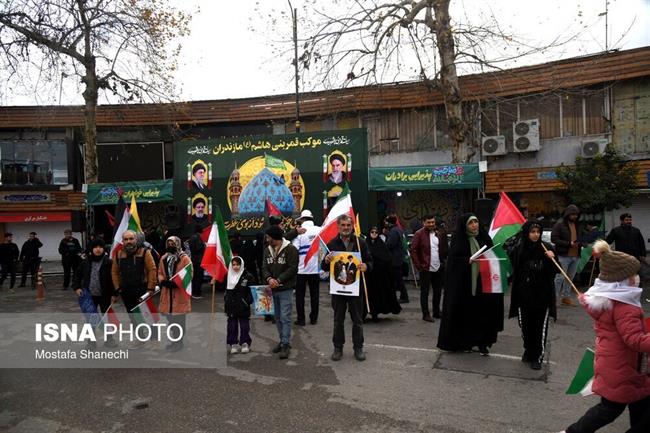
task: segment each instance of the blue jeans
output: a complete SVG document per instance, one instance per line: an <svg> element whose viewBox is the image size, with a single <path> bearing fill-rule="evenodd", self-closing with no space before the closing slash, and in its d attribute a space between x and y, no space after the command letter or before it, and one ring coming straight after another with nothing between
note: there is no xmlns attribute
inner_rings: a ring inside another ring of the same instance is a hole
<svg viewBox="0 0 650 433"><path fill-rule="evenodd" d="M273 298L276 324L281 344L289 344L291 337L291 318L293 299L293 290L289 289L285 289L285 290L273 293Z"/></svg>
<svg viewBox="0 0 650 433"><path fill-rule="evenodd" d="M577 267L580 257L562 256L558 256L558 260L562 268L572 281L576 273ZM561 273L558 273L555 278L555 286L558 297L571 297L571 286Z"/></svg>

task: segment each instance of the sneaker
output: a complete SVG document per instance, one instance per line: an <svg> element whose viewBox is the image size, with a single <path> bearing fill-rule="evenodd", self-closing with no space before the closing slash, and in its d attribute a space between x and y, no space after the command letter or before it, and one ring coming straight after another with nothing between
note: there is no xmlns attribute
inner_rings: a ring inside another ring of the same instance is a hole
<svg viewBox="0 0 650 433"><path fill-rule="evenodd" d="M290 345L288 344L282 344L281 349L279 353L279 359L286 359L289 357L290 351Z"/></svg>
<svg viewBox="0 0 650 433"><path fill-rule="evenodd" d="M489 351L487 347L485 346L480 346L478 347L480 355L483 356L487 356L489 355Z"/></svg>
<svg viewBox="0 0 650 433"><path fill-rule="evenodd" d="M343 355L342 348L337 348L335 347L333 352L331 356L331 360L334 361L339 361L342 359Z"/></svg>
<svg viewBox="0 0 650 433"><path fill-rule="evenodd" d="M536 370L541 370L542 368L542 366L541 362L537 361L532 361L531 364L531 369Z"/></svg>
<svg viewBox="0 0 650 433"><path fill-rule="evenodd" d="M239 353L239 345L235 344L231 345L230 353L232 354L236 354Z"/></svg>
<svg viewBox="0 0 650 433"><path fill-rule="evenodd" d="M575 307L577 304L569 297L563 297L561 300L561 304L567 306Z"/></svg>
<svg viewBox="0 0 650 433"><path fill-rule="evenodd" d="M196 296L192 295L191 298L193 299L200 300L198 299L203 299L203 296Z"/></svg>
<svg viewBox="0 0 650 433"><path fill-rule="evenodd" d="M12 287L10 290L9 288L9 293L11 294L15 294L15 291Z"/></svg>
<svg viewBox="0 0 650 433"><path fill-rule="evenodd" d="M296 326L305 326L305 321L301 321L298 320L294 321L294 323Z"/></svg>
<svg viewBox="0 0 650 433"><path fill-rule="evenodd" d="M310 319L310 324L312 325L316 325L317 323L317 319Z"/></svg>
<svg viewBox="0 0 650 433"><path fill-rule="evenodd" d="M282 345L283 344L279 343L272 349L272 353L279 353L282 347Z"/></svg>
<svg viewBox="0 0 650 433"><path fill-rule="evenodd" d="M365 361L366 359L366 355L363 351L362 348L357 348L355 349L354 350L354 357L359 361Z"/></svg>
<svg viewBox="0 0 650 433"><path fill-rule="evenodd" d="M243 343L241 347L241 353L244 354L249 353L250 351L249 345L247 343Z"/></svg>

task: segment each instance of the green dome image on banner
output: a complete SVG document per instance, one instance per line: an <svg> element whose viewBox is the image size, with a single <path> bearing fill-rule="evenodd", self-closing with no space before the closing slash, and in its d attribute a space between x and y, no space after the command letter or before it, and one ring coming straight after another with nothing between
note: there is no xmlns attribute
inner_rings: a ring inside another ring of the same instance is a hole
<svg viewBox="0 0 650 433"><path fill-rule="evenodd" d="M265 201L267 197L284 215L290 215L294 207L294 203L292 195L284 179L271 172L268 168L264 168L248 183L242 192L239 202L239 211L242 216L260 216L265 214Z"/></svg>

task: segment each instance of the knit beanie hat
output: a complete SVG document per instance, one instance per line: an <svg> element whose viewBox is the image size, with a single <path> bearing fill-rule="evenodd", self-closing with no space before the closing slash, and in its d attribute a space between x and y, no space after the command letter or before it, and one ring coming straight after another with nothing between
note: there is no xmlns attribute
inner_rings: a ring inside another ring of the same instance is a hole
<svg viewBox="0 0 650 433"><path fill-rule="evenodd" d="M266 230L266 234L270 237L275 240L279 240L283 239L284 234L282 229L278 226L276 225L272 225Z"/></svg>
<svg viewBox="0 0 650 433"><path fill-rule="evenodd" d="M600 273L598 277L600 280L608 282L617 282L624 281L638 274L640 267L640 262L634 257L619 251L612 251L606 241L602 240L598 240L594 245L593 250L595 253L600 254Z"/></svg>

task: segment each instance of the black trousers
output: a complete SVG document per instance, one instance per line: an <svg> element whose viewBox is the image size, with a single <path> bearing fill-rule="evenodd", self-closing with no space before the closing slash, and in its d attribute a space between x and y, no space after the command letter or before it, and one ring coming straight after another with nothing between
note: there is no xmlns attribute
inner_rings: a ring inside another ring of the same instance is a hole
<svg viewBox="0 0 650 433"><path fill-rule="evenodd" d="M346 310L349 310L350 317L352 321L352 336L353 346L355 349L363 347L364 340L363 335L363 321L362 317L363 311L363 296L352 296L332 295L332 307L334 311L334 316L333 345L337 348L343 348L345 341L345 335L344 326Z"/></svg>
<svg viewBox="0 0 650 433"><path fill-rule="evenodd" d="M186 314L165 314L169 325L175 324L180 326L180 329L175 326L169 329L170 337L175 340L180 337L179 343L181 342L185 334L186 324Z"/></svg>
<svg viewBox="0 0 650 433"><path fill-rule="evenodd" d="M393 286L395 290L400 292L400 300L408 300L408 294L404 283L402 269L402 265L398 266L391 266L391 276L393 280Z"/></svg>
<svg viewBox="0 0 650 433"><path fill-rule="evenodd" d="M24 258L21 279L21 286L26 286L27 275L29 271L31 278L31 282L32 287L36 287L37 273L40 263L40 257L35 257L31 258Z"/></svg>
<svg viewBox="0 0 650 433"><path fill-rule="evenodd" d="M548 308L540 308L520 307L518 315L519 325L522 331L522 336L524 344L524 355L528 360L542 362L544 357L547 338L548 326Z"/></svg>
<svg viewBox="0 0 650 433"><path fill-rule="evenodd" d="M305 297L307 284L309 286L310 302L310 312L309 316L312 323L316 322L318 318L319 306L319 287L320 279L319 274L297 274L297 281L295 289L296 303L297 321L301 323L305 323Z"/></svg>
<svg viewBox="0 0 650 433"><path fill-rule="evenodd" d="M440 304L442 292L443 278L443 271L441 267L438 271L434 272L426 271L428 272L420 272L420 300L423 317L429 316L430 312L428 306L429 288L430 286L433 292L432 301L432 309L433 317L439 318L441 317Z"/></svg>
<svg viewBox="0 0 650 433"><path fill-rule="evenodd" d="M79 264L79 260L78 256L62 256L62 263L64 274L63 288L68 288L70 283L70 279L73 272L77 273L77 269Z"/></svg>
<svg viewBox="0 0 650 433"><path fill-rule="evenodd" d="M601 397L601 402L589 409L582 418L566 429L566 433L591 433L596 431L602 427L611 423L622 414L626 406L629 408L630 420L631 428L626 431L626 433L645 433L650 432L650 396L636 402L627 404L614 402Z"/></svg>
<svg viewBox="0 0 650 433"><path fill-rule="evenodd" d="M10 279L10 289L14 289L16 278L16 265L14 261L10 263L4 263L0 264L0 287L2 286L8 275L9 275Z"/></svg>
<svg viewBox="0 0 650 433"><path fill-rule="evenodd" d="M193 262L193 267L192 290L192 296L202 296L202 287L204 275L204 269L200 266L200 262Z"/></svg>

